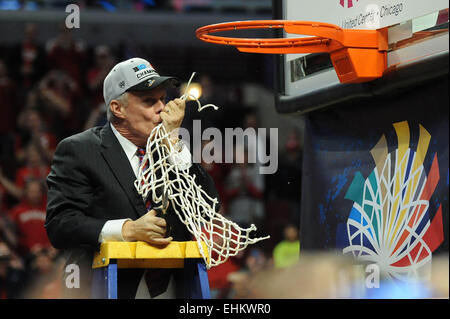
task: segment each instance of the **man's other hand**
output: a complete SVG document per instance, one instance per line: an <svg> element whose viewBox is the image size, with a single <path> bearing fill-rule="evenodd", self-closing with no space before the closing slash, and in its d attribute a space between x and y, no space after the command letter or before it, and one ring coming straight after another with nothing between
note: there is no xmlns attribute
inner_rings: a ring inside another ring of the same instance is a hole
<svg viewBox="0 0 450 319"><path fill-rule="evenodd" d="M170 243L173 239L172 237L164 238L166 231L166 223L165 219L156 216L156 210L150 210L149 212L138 219L134 221L129 220L124 223L122 229L122 234L125 241L142 241L147 242L151 244L158 245L166 245Z"/></svg>
<svg viewBox="0 0 450 319"><path fill-rule="evenodd" d="M167 103L164 109L160 112L160 116L163 122L165 128L168 133L174 133L175 136L178 136L178 130L181 125L184 118L185 112L185 101L181 99L177 98Z"/></svg>

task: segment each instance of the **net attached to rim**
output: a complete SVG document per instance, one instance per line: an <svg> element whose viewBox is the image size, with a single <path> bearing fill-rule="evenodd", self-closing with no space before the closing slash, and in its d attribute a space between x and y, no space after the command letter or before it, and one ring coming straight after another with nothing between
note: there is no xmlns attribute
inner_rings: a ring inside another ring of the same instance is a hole
<svg viewBox="0 0 450 319"><path fill-rule="evenodd" d="M218 212L219 199L210 197L195 180L196 176L190 176L188 169L169 163L169 157L178 151L170 142L170 134L161 123L153 129L147 141L147 151L142 161L135 184L137 190L144 200L150 196L153 203L161 203L163 194L167 194L170 204L181 221L195 238L202 256L208 269L223 263L230 257L236 255L250 244L254 244L271 236L251 238L251 232L256 230L256 226L252 224L249 228L242 228L234 222L227 219ZM218 108L214 105L210 104L202 106L196 98L199 112L208 106ZM190 97L187 93L188 87L186 93L181 98L185 100ZM202 242L206 244L207 254L203 251ZM147 161L149 161L148 169L144 167ZM193 77L195 72L189 81L188 86Z"/></svg>

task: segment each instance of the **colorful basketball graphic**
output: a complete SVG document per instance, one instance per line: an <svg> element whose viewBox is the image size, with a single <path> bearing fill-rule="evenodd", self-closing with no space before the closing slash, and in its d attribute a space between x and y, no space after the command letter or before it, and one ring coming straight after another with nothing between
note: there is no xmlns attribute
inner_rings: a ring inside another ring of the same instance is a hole
<svg viewBox="0 0 450 319"><path fill-rule="evenodd" d="M433 154L433 160L429 173L425 172L423 163L426 156L431 137L427 130L419 124L419 139L415 150L410 148L410 132L408 123L404 121L393 124L398 140L398 147L395 151L388 153L388 146L384 134L372 149L371 154L376 166L366 180L358 171L344 197L354 202L347 221L347 232L349 245L343 249L343 254L353 254L360 262L375 263L388 278L409 281L425 277L429 274L428 267L432 258L432 252L438 248L444 239L442 216L442 205L438 205L437 212L429 212L429 201L439 181L439 165L437 159L437 154ZM430 215L434 215L432 221Z"/></svg>

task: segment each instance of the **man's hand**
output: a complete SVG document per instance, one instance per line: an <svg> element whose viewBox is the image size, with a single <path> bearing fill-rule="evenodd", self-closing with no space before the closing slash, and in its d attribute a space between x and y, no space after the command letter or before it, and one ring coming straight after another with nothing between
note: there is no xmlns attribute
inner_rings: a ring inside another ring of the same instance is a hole
<svg viewBox="0 0 450 319"><path fill-rule="evenodd" d="M160 112L160 116L163 122L163 124L167 132L173 137L178 137L178 130L181 125L184 118L185 112L185 101L181 99L177 98L167 103L163 111Z"/></svg>
<svg viewBox="0 0 450 319"><path fill-rule="evenodd" d="M142 241L157 245L166 245L170 243L173 239L172 237L164 238L166 231L166 223L165 219L156 216L156 210L150 210L149 212L138 219L134 221L126 221L123 225L122 230L122 234L125 241Z"/></svg>

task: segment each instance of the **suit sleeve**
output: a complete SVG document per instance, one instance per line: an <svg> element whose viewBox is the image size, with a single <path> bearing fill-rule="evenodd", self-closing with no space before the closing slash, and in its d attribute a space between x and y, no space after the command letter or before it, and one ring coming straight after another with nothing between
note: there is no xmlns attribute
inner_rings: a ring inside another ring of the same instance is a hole
<svg viewBox="0 0 450 319"><path fill-rule="evenodd" d="M78 145L74 142L66 139L59 144L55 152L50 174L47 178L48 191L47 212L45 225L49 239L54 247L58 249L66 249L84 246L89 246L93 249L98 250L98 239L102 228L107 219L100 219L89 216L89 208L92 204L94 196L94 190L84 163L83 165L84 160L80 154L82 145Z"/></svg>
<svg viewBox="0 0 450 319"><path fill-rule="evenodd" d="M220 208L221 203L221 199L220 198L214 182L210 175L209 175L201 165L197 163L193 163L189 170L189 175L195 175L196 176L195 181L198 185L201 185L203 190L212 198L217 198L219 202L217 206L216 207L216 212L218 212Z"/></svg>

